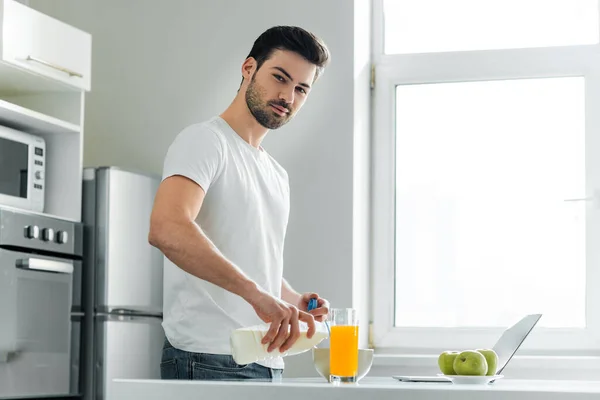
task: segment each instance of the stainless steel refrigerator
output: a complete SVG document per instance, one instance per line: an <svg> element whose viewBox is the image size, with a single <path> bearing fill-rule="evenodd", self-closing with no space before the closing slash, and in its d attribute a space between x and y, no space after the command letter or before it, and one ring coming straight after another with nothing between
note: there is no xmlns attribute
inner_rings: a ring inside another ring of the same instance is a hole
<svg viewBox="0 0 600 400"><path fill-rule="evenodd" d="M84 325L84 368L82 380L85 400L111 399L111 383L114 378L159 379L161 350L164 339L164 332L162 328L163 256L156 248L150 246L147 239L151 212L155 194L160 182L160 178L112 167L84 168L83 189L84 254L83 271L86 318Z"/></svg>

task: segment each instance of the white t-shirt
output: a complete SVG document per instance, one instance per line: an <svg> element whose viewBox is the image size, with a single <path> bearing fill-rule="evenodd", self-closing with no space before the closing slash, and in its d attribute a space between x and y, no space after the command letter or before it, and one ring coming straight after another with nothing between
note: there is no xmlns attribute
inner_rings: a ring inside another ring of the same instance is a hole
<svg viewBox="0 0 600 400"><path fill-rule="evenodd" d="M175 175L182 175L194 181L205 190L205 198L196 221L206 235L226 258L238 267L261 287L276 297L281 297L284 240L289 216L289 185L287 173L264 149L257 149L244 140L219 116L205 122L191 125L178 134L168 151L164 162L163 179ZM233 330L263 323L249 304L243 298L185 272L164 257L164 286L163 325L167 338L174 347L195 353L231 354L230 335ZM258 363L271 368L283 368L283 359L280 357Z"/></svg>

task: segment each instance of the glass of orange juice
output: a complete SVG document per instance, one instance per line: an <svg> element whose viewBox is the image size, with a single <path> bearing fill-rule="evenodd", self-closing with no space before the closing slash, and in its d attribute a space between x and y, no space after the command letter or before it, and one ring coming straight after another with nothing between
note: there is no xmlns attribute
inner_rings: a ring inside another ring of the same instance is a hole
<svg viewBox="0 0 600 400"><path fill-rule="evenodd" d="M331 310L330 317L331 332L330 337L330 382L334 383L347 382L356 382L356 378L358 370L358 322L356 310L349 308L338 308Z"/></svg>

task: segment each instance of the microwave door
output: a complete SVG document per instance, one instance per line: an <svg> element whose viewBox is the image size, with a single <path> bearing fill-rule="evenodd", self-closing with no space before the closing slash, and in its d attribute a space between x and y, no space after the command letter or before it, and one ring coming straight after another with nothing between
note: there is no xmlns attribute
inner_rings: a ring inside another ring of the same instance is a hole
<svg viewBox="0 0 600 400"><path fill-rule="evenodd" d="M29 160L27 144L21 143L0 137L0 160L1 164L0 173L0 194L7 196L22 198L27 198L27 190L29 170L28 165Z"/></svg>
<svg viewBox="0 0 600 400"><path fill-rule="evenodd" d="M43 213L44 203L44 189L45 161L44 157L45 141L41 138L22 132L16 131L0 125L0 205L10 206Z"/></svg>

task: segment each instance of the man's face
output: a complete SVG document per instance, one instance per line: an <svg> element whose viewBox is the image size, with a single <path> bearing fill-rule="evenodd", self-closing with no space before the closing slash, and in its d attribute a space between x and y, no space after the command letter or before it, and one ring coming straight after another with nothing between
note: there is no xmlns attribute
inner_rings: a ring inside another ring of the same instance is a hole
<svg viewBox="0 0 600 400"><path fill-rule="evenodd" d="M294 52L289 51L275 50L272 54L253 75L246 91L245 97L248 108L259 124L268 129L276 129L282 126L293 118L303 105L310 91L316 72L316 66Z"/></svg>

